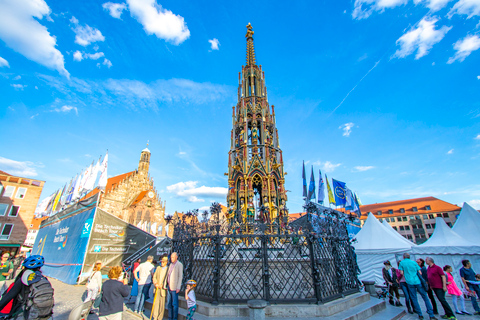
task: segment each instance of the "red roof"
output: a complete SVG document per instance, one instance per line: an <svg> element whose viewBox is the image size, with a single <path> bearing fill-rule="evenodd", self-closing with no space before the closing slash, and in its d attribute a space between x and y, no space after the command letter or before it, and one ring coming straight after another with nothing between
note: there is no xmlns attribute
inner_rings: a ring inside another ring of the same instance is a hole
<svg viewBox="0 0 480 320"><path fill-rule="evenodd" d="M381 215L395 216L399 216L416 214L420 215L441 212L461 211L461 207L433 197L424 197L420 198L410 199L373 204L360 206L360 209L362 213L361 219L366 219L369 211L379 216L378 212L381 212ZM402 208L404 212L400 212Z"/></svg>
<svg viewBox="0 0 480 320"><path fill-rule="evenodd" d="M137 204L144 198L148 191L149 190L145 191L140 192L140 193L131 204L132 206Z"/></svg>
<svg viewBox="0 0 480 320"><path fill-rule="evenodd" d="M289 216L289 221L291 222L297 219L306 214L306 212L303 212L299 213L290 213Z"/></svg>
<svg viewBox="0 0 480 320"><path fill-rule="evenodd" d="M5 175L11 176L12 175L0 170L0 174Z"/></svg>
<svg viewBox="0 0 480 320"><path fill-rule="evenodd" d="M105 191L105 193L108 193L122 181L132 175L135 171L131 171L131 172L126 173L115 176L107 179L107 183ZM97 187L91 191L85 196L81 200L86 199L96 194L100 191Z"/></svg>

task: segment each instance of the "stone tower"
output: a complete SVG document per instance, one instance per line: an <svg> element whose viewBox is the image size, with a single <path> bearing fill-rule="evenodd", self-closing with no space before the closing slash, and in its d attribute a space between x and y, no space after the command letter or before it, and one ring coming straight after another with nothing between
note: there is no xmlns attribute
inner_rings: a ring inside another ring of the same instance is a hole
<svg viewBox="0 0 480 320"><path fill-rule="evenodd" d="M260 220L267 223L275 223L282 224L286 222L288 215L285 205L287 198L284 186L285 180L282 152L279 145L278 132L276 126L274 106L269 106L265 81L265 76L261 65L256 65L253 37L254 32L249 22L246 35L247 49L246 64L239 75L238 102L236 106L232 107L232 116L231 147L229 154L228 166L229 188L227 199L228 205L227 218L232 224L237 223L241 225L245 223L251 223L255 220Z"/></svg>
<svg viewBox="0 0 480 320"><path fill-rule="evenodd" d="M149 148L148 150L148 145L147 143L147 148L143 149L141 153L138 169L139 173L144 173L148 174L149 171L150 157L151 154Z"/></svg>

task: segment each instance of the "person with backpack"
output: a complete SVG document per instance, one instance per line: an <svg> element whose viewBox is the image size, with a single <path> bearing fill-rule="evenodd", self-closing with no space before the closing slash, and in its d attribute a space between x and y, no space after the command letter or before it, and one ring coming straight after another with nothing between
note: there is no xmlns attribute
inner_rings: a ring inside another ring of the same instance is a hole
<svg viewBox="0 0 480 320"><path fill-rule="evenodd" d="M45 276L39 271L45 262L44 257L39 255L32 255L24 260L23 265L24 269L20 272L11 288L7 293L3 295L0 301L0 311L9 303L13 301L11 310L8 315L11 319L20 320L45 320L51 318L53 313L54 299L54 290L51 284Z"/></svg>

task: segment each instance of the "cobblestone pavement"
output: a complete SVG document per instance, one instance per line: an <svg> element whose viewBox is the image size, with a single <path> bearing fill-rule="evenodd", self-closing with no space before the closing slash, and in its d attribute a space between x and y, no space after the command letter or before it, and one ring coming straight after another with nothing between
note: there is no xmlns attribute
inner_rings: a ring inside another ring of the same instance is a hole
<svg viewBox="0 0 480 320"><path fill-rule="evenodd" d="M474 310L472 304L470 300L465 301L466 310L472 314L472 316L466 315L459 315L455 314L458 320L468 320L466 319L474 320L478 319L480 320L480 316L473 316ZM428 320L429 319L423 299L419 295L418 301L422 309L422 314L423 312L424 319ZM440 302L436 299L437 306L439 314L434 316L440 320L441 316L445 314ZM400 319L403 320L418 320L419 318L417 314L410 314L406 313L408 314ZM447 296L447 301L454 312L455 312L452 301L451 297ZM405 306L404 299L402 296L401 301L404 306ZM373 296L372 299L376 299ZM388 303L388 299L386 302ZM406 307L402 307L406 309Z"/></svg>
<svg viewBox="0 0 480 320"><path fill-rule="evenodd" d="M53 320L68 320L68 317L72 309L82 303L81 298L85 290L85 286L81 285L69 285L55 279L49 278L55 291L54 296L55 302ZM133 304L127 303L123 313L123 320L138 320L143 318L132 313L129 309L133 307ZM89 315L88 320L98 320L98 315L96 314ZM143 319L149 319L150 314L147 309Z"/></svg>

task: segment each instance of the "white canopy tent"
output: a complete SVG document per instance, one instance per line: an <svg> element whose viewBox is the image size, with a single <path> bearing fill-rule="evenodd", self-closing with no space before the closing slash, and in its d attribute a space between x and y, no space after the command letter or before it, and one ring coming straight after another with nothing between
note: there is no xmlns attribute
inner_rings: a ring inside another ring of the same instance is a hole
<svg viewBox="0 0 480 320"><path fill-rule="evenodd" d="M480 245L480 213L465 202L460 213L458 218L453 226L452 230L466 239L472 242ZM478 268L480 269L480 265Z"/></svg>
<svg viewBox="0 0 480 320"><path fill-rule="evenodd" d="M398 238L402 241L406 243L408 245L412 247L417 245L415 244L401 235L395 230L394 230L392 226L385 221L387 220L383 220L382 225Z"/></svg>
<svg viewBox="0 0 480 320"><path fill-rule="evenodd" d="M456 282L460 287L461 281L459 274L459 270L462 266L461 261L465 259L471 261L474 270L480 270L480 242L472 242L466 239L450 228L445 222L443 218L437 217L435 229L431 237L424 243L411 249L413 255L414 253L416 259L422 257L424 260L427 256L433 258L436 264L442 268L446 265L452 266L453 270L452 274Z"/></svg>
<svg viewBox="0 0 480 320"><path fill-rule="evenodd" d="M376 284L383 284L384 282L382 275L383 262L388 259L395 268L397 265L397 257L399 257L405 252L409 252L414 243L408 242L402 240L388 229L370 212L363 227L355 237L356 242L353 244L357 257L357 263L361 272L358 279L366 281L375 281Z"/></svg>

